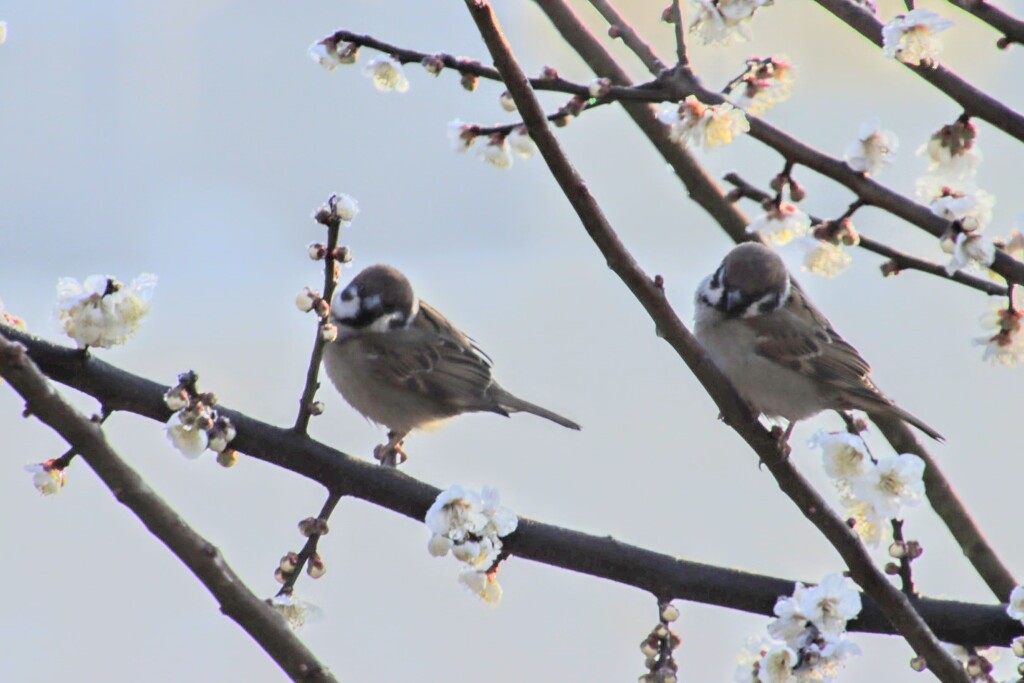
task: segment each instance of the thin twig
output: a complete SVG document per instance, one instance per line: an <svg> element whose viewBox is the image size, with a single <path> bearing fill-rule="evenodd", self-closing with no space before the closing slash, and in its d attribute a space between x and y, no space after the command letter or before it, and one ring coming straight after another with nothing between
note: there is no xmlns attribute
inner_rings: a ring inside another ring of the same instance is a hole
<svg viewBox="0 0 1024 683"><path fill-rule="evenodd" d="M938 467L934 459L903 421L876 415L872 419L896 452L912 452L927 462L924 479L930 503L950 531L973 566L999 600L1005 601L1017 583L985 537ZM732 202L728 202L717 184L686 150L668 139L665 126L656 120L648 107L634 102L621 105L674 170L692 199L705 209L726 233L736 242L752 239L746 232L748 221ZM595 73L623 84L630 83L621 68L604 49L563 0L535 0L567 43L573 47Z"/></svg>
<svg viewBox="0 0 1024 683"><path fill-rule="evenodd" d="M916 596L916 592L913 581L911 564L914 558L910 556L909 552L904 551L901 557L899 557L898 572L901 583L901 590L910 597ZM892 519L891 522L894 544L898 544L906 549L907 545L903 532L904 520L896 519Z"/></svg>
<svg viewBox="0 0 1024 683"><path fill-rule="evenodd" d="M608 536L589 535L522 517L516 531L504 540L514 556L631 586L667 599L676 598L771 616L777 596L791 593L795 580L769 577L689 561L623 543ZM237 451L313 480L328 488L375 504L421 522L441 490L400 472L353 457L286 428L276 427L220 405L219 409L239 431L232 445ZM62 347L2 325L0 334L26 346L33 361L52 379L87 394L114 410L131 412L165 424L171 413L162 399L168 387L122 370L96 358L83 358L76 350ZM916 607L944 641L979 646L1003 645L1024 632L1024 626L1007 616L1003 607L921 598ZM862 612L849 626L851 631L892 634L894 629L877 605L866 595Z"/></svg>
<svg viewBox="0 0 1024 683"><path fill-rule="evenodd" d="M337 491L331 490L328 497L323 506L320 513L316 519L318 527L324 530L309 535L305 544L296 557L294 570L287 576L276 596L291 595L304 567L317 551L319 541L326 532L327 524L336 506L341 499L343 494Z"/></svg>
<svg viewBox="0 0 1024 683"><path fill-rule="evenodd" d="M227 563L218 548L194 531L109 445L100 426L81 414L61 398L26 353L26 348L3 337L5 330L0 326L0 373L26 401L30 412L61 435L81 456L121 503L130 509L189 569L219 602L222 612L241 626L294 681L331 682L336 680L299 639L279 614L263 600L252 593Z"/></svg>
<svg viewBox="0 0 1024 683"><path fill-rule="evenodd" d="M905 595L895 588L877 568L858 537L828 506L785 456L774 437L762 427L724 376L708 359L699 344L679 319L665 298L663 289L644 273L615 233L578 173L566 157L544 118L543 110L503 36L489 4L480 0L465 1L534 141L556 180L577 213L585 229L605 258L609 266L623 281L652 317L660 334L677 352L716 402L726 422L748 443L775 478L779 486L829 541L845 561L853 579L877 602L890 621L941 680L968 682L968 678L962 667L945 649Z"/></svg>
<svg viewBox="0 0 1024 683"><path fill-rule="evenodd" d="M1024 117L1001 102L962 79L952 71L942 65L914 65L902 63L903 65L931 84L961 106L970 116L982 119L1020 141L1024 143ZM869 11L859 4L845 0L814 0L821 6L860 33L877 46L882 47L882 23Z"/></svg>
<svg viewBox="0 0 1024 683"><path fill-rule="evenodd" d="M1007 288L993 281L958 271L951 274L940 264L913 256L865 236L858 230L860 240L857 246L868 251L887 257L891 261L897 272L904 270L915 270L956 282L993 296L1006 295ZM741 196L758 202L764 202L774 196L753 186L736 173L727 173L723 179L732 184ZM809 214L809 217L813 224L823 223L824 219Z"/></svg>
<svg viewBox="0 0 1024 683"><path fill-rule="evenodd" d="M973 15L983 22L998 30L1005 37L997 41L997 46L1004 50L1011 43L1024 44L1024 22L1009 14L991 3L984 0L948 0L946 1Z"/></svg>
<svg viewBox="0 0 1024 683"><path fill-rule="evenodd" d="M645 42L634 29L607 0L589 0L591 5L602 15L609 25L621 38L623 42L640 60L652 75L657 76L667 67L656 55L650 45Z"/></svg>
<svg viewBox="0 0 1024 683"><path fill-rule="evenodd" d="M303 391L299 403L299 411L293 428L299 433L307 433L310 419L314 413L314 399L319 387L319 375L325 342L321 334L326 319L319 318ZM329 305L332 301L333 295L337 283L336 260L335 256L339 237L341 222L337 216L329 215L324 217L324 224L327 229L327 240L324 261L324 275L323 298ZM337 202L337 197L333 194L328 200L328 206L333 207L333 202Z"/></svg>
<svg viewBox="0 0 1024 683"><path fill-rule="evenodd" d="M671 18L672 18L676 43L677 65L680 68L689 68L689 62L687 52L684 21L680 0L672 0Z"/></svg>

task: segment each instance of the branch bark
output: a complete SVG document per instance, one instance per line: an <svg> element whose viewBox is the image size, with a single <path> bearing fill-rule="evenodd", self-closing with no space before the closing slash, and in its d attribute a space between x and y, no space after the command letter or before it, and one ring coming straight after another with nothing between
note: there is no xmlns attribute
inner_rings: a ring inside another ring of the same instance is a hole
<svg viewBox="0 0 1024 683"><path fill-rule="evenodd" d="M0 373L25 400L29 412L62 436L94 471L120 502L131 510L161 542L185 564L220 604L221 611L243 628L286 673L292 680L307 683L331 683L337 681L299 639L280 614L247 588L216 547L191 528L109 445L101 428L77 411L61 398L26 352L25 347L3 337L9 329L0 325Z"/></svg>

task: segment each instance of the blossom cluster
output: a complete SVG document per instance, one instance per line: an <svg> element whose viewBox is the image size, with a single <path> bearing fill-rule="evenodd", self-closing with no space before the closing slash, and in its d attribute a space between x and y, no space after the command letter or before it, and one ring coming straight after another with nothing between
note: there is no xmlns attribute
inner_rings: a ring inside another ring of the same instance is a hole
<svg viewBox="0 0 1024 683"><path fill-rule="evenodd" d="M39 493L45 496L55 495L61 491L66 482L66 476L65 467L56 459L51 459L43 462L26 465L23 469L33 475L33 484Z"/></svg>
<svg viewBox="0 0 1024 683"><path fill-rule="evenodd" d="M849 579L839 574L825 576L819 585L809 587L797 582L792 596L779 597L774 607L775 619L769 623L767 629L770 637L762 640L752 651L741 657L734 679L738 683L801 683L805 681L832 681L850 658L861 653L860 648L845 637L847 622L857 616L861 609L861 598Z"/></svg>
<svg viewBox="0 0 1024 683"><path fill-rule="evenodd" d="M1002 365L1013 366L1024 361L1024 324L1024 294L1020 294L1020 288L1014 288L1008 304L1006 299L1000 296L981 319L982 326L986 331L985 336L975 339L975 344L985 347L983 360Z"/></svg>
<svg viewBox="0 0 1024 683"><path fill-rule="evenodd" d="M57 285L58 298L56 316L63 332L76 341L80 348L91 347L107 348L125 343L137 330L150 309L150 300L157 281L156 275L142 274L126 286L111 276L103 275L91 275L81 283L72 278L61 278Z"/></svg>
<svg viewBox="0 0 1024 683"><path fill-rule="evenodd" d="M749 124L743 111L728 103L713 105L705 104L691 94L682 102L659 112L658 119L670 127L669 133L671 140L687 148L714 148L730 144L735 137L748 131Z"/></svg>
<svg viewBox="0 0 1024 683"><path fill-rule="evenodd" d="M883 52L885 56L913 65L921 65L933 67L937 65L937 58L942 46L941 38L938 34L952 26L954 23L929 10L918 8L898 16L886 23L882 30Z"/></svg>
<svg viewBox="0 0 1024 683"><path fill-rule="evenodd" d="M816 225L811 234L800 239L798 243L805 251L802 270L829 278L834 277L848 268L853 259L843 247L859 244L859 235L848 217L835 221L825 221Z"/></svg>
<svg viewBox="0 0 1024 683"><path fill-rule="evenodd" d="M363 72L371 81L376 89L382 92L407 92L410 86L401 62L396 56L381 54L370 60L363 68ZM358 61L359 45L338 41L331 36L312 44L308 50L310 57L328 71L333 71L339 66L353 64Z"/></svg>
<svg viewBox="0 0 1024 683"><path fill-rule="evenodd" d="M165 405L174 412L165 425L165 431L174 448L190 459L198 458L207 448L218 453L217 462L225 467L232 467L237 461L237 453L228 446L236 435L236 430L227 416L219 414L216 408L217 399L213 393L200 393L196 388L197 376L190 371L178 376L178 384L164 394Z"/></svg>
<svg viewBox="0 0 1024 683"><path fill-rule="evenodd" d="M448 123L448 136L453 150L457 153L465 153L474 148L480 159L500 169L510 168L513 162L513 154L525 159L533 157L535 146L524 125L517 125L507 132L498 132L486 135L479 133L480 127L457 119Z"/></svg>
<svg viewBox="0 0 1024 683"><path fill-rule="evenodd" d="M846 515L854 520L853 529L870 545L879 545L886 533L886 520L900 517L906 507L915 506L922 501L924 493L923 475L925 467L924 461L916 455L908 453L888 456L874 462L860 436L844 432L832 433L820 431L813 436L808 445L822 450L825 471L835 484L846 507Z"/></svg>
<svg viewBox="0 0 1024 683"><path fill-rule="evenodd" d="M450 553L468 567L459 575L459 581L490 605L500 604L502 590L496 578L496 565L502 550L501 538L512 533L518 525L518 518L512 511L500 505L498 490L485 486L480 493L468 490L459 485L454 485L439 494L423 520L432 534L427 549L434 557L443 557Z"/></svg>
<svg viewBox="0 0 1024 683"><path fill-rule="evenodd" d="M747 227L746 232L753 234L757 234L776 245L784 245L795 239L806 235L810 227L810 218L793 204L781 201L768 201L763 205L767 212L755 218Z"/></svg>
<svg viewBox="0 0 1024 683"><path fill-rule="evenodd" d="M756 10L763 6L772 4L772 0L693 0L695 14L690 22L689 32L697 36L703 45L728 45L736 41L745 41L750 39L749 24Z"/></svg>
<svg viewBox="0 0 1024 683"><path fill-rule="evenodd" d="M746 59L746 71L733 81L728 88L729 97L735 105L752 115L759 115L789 98L792 92L794 68L787 60L773 57L762 58L755 56Z"/></svg>

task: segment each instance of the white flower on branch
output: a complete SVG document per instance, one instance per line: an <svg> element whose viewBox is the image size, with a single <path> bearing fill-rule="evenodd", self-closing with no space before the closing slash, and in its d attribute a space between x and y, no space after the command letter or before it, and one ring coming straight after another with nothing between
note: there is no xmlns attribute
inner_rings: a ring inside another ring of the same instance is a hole
<svg viewBox="0 0 1024 683"><path fill-rule="evenodd" d="M812 437L808 444L809 447L822 449L824 468L827 475L833 479L843 481L851 481L864 475L871 464L867 449L861 437L845 432L827 432L819 429Z"/></svg>
<svg viewBox="0 0 1024 683"><path fill-rule="evenodd" d="M772 638L782 641L795 647L799 648L807 629L808 619L800 610L799 597L808 589L803 584L797 582L792 596L780 596L772 609L777 618L768 623L767 630Z"/></svg>
<svg viewBox="0 0 1024 683"><path fill-rule="evenodd" d="M1009 597L1009 601L1006 610L1007 615L1011 618L1024 622L1024 586L1017 586L1012 591Z"/></svg>
<svg viewBox="0 0 1024 683"><path fill-rule="evenodd" d="M847 505L844 516L847 520L852 520L853 529L865 544L875 547L888 538L890 527L888 520L879 513L872 504L852 497L846 497Z"/></svg>
<svg viewBox="0 0 1024 683"><path fill-rule="evenodd" d="M507 139L511 148L514 153L524 159L532 157L536 151L536 147L528 132L524 126L518 126L508 135Z"/></svg>
<svg viewBox="0 0 1024 683"><path fill-rule="evenodd" d="M772 204L765 213L753 220L747 227L746 232L758 234L777 245L783 245L798 237L805 236L810 226L810 218L795 206L786 202L780 202L776 205Z"/></svg>
<svg viewBox="0 0 1024 683"><path fill-rule="evenodd" d="M1022 320L1024 312L1016 302L1020 297L1017 293L1020 289L1014 288L1014 306L1009 307L1005 298L1001 297L992 306L990 311L981 318L981 325L986 331L986 336L976 339L974 343L985 347L983 360L990 363L1012 366L1024 363L1024 334L1022 334Z"/></svg>
<svg viewBox="0 0 1024 683"><path fill-rule="evenodd" d="M780 644L773 647L766 652L759 663L757 676L760 683L796 683L797 677L793 670L799 660L796 652L788 646Z"/></svg>
<svg viewBox="0 0 1024 683"><path fill-rule="evenodd" d="M945 267L947 272L951 275L965 267L974 263L984 266L990 266L994 262L996 254L996 248L993 242L985 236L972 232L959 231L954 235L952 247L952 257Z"/></svg>
<svg viewBox="0 0 1024 683"><path fill-rule="evenodd" d="M804 248L805 254L801 269L806 272L810 272L831 279L844 271L851 265L852 257L839 245L827 240L822 240L812 236L806 236L800 239L799 244Z"/></svg>
<svg viewBox="0 0 1024 683"><path fill-rule="evenodd" d="M106 348L125 343L137 330L150 308L150 299L157 280L156 275L142 274L126 286L109 276L95 275L87 277L82 284L72 278L60 278L57 287L58 299L56 315L64 333L76 341L80 347L92 346Z"/></svg>
<svg viewBox="0 0 1024 683"><path fill-rule="evenodd" d="M309 623L319 621L323 614L321 608L311 603L298 599L291 595L278 595L268 601L272 608L279 613L293 630L297 630Z"/></svg>
<svg viewBox="0 0 1024 683"><path fill-rule="evenodd" d="M345 226L351 225L355 218L359 212L359 208L357 200L349 195L343 193L335 195L332 205L333 215Z"/></svg>
<svg viewBox="0 0 1024 683"><path fill-rule="evenodd" d="M975 141L977 134L976 126L970 120L960 121L944 126L930 137L928 142L917 149L917 155L927 157L929 161L926 178L922 178L919 185L923 187L948 185L964 187L971 185L982 160L982 155Z"/></svg>
<svg viewBox="0 0 1024 683"><path fill-rule="evenodd" d="M898 145L897 136L892 132L880 128L880 118L873 117L862 124L857 139L848 146L844 154L844 159L847 165L854 171L864 173L870 176L875 176L886 166L893 162Z"/></svg>
<svg viewBox="0 0 1024 683"><path fill-rule="evenodd" d="M207 449L209 442L207 431L196 421L188 420L183 421L182 416L186 411L180 411L173 414L166 424L165 429L168 438L176 449L190 460L198 457Z"/></svg>
<svg viewBox="0 0 1024 683"><path fill-rule="evenodd" d="M360 46L349 43L340 43L329 37L310 45L308 52L313 61L329 71L334 71L338 66L356 63Z"/></svg>
<svg viewBox="0 0 1024 683"><path fill-rule="evenodd" d="M465 570L458 577L459 582L491 606L495 607L501 602L503 591L497 579L495 574L476 570Z"/></svg>
<svg viewBox="0 0 1024 683"><path fill-rule="evenodd" d="M749 131L749 124L743 111L728 103L717 105L706 105L691 95L678 105L661 111L658 116L661 121L670 126L669 134L671 140L689 148L711 148L728 145L736 136Z"/></svg>
<svg viewBox="0 0 1024 683"><path fill-rule="evenodd" d="M479 155L482 160L500 169L507 169L512 165L513 159L509 143L505 135L496 134L489 137L488 142L479 149Z"/></svg>
<svg viewBox="0 0 1024 683"><path fill-rule="evenodd" d="M454 151L458 153L465 153L474 143L477 136L474 131L475 127L458 119L456 119L448 123L448 137Z"/></svg>
<svg viewBox="0 0 1024 683"><path fill-rule="evenodd" d="M889 21L882 29L883 53L886 57L897 59L907 64L918 65L935 66L942 44L939 33L953 26L953 22L929 10L917 8L904 15L900 15Z"/></svg>
<svg viewBox="0 0 1024 683"><path fill-rule="evenodd" d="M763 59L756 57L752 57L747 60L747 71L738 79L730 89L729 94L735 105L752 115L759 115L789 98L792 92L794 67L785 59L771 57Z"/></svg>
<svg viewBox="0 0 1024 683"><path fill-rule="evenodd" d="M859 614L862 606L860 592L854 589L851 580L839 574L832 574L823 578L821 583L794 594L800 613L822 633L837 636L845 632L847 622Z"/></svg>
<svg viewBox="0 0 1024 683"><path fill-rule="evenodd" d="M21 318L5 310L4 309L3 301L0 299L0 325L5 325L21 331L27 331L28 329L27 323Z"/></svg>
<svg viewBox="0 0 1024 683"><path fill-rule="evenodd" d="M366 64L364 74L370 77L377 90L384 92L395 91L401 93L408 91L409 84L400 61L388 55L379 55Z"/></svg>
<svg viewBox="0 0 1024 683"><path fill-rule="evenodd" d="M433 534L447 537L456 542L461 542L469 536L481 533L488 523L488 519L483 510L483 502L478 493L464 489L461 485L453 485L439 495L426 514L424 522Z"/></svg>
<svg viewBox="0 0 1024 683"><path fill-rule="evenodd" d="M899 517L904 507L920 504L924 493L923 475L926 463L914 454L906 453L882 458L862 476L851 482L855 495L861 500L872 505L879 514L890 519Z"/></svg>
<svg viewBox="0 0 1024 683"><path fill-rule="evenodd" d="M958 191L947 187L941 189L941 194L930 201L930 209L936 215L952 222L958 222L963 231L974 232L983 230L991 220L995 197L984 190L976 190L969 192Z"/></svg>
<svg viewBox="0 0 1024 683"><path fill-rule="evenodd" d="M762 6L771 4L772 0L694 0L696 14L690 23L689 32L697 36L703 45L727 45L738 40L743 41L751 39L747 26L756 10Z"/></svg>
<svg viewBox="0 0 1024 683"><path fill-rule="evenodd" d="M57 495L62 489L66 482L66 476L64 468L54 466L54 460L49 460L44 462L27 465L23 469L32 474L33 484L39 493L45 496Z"/></svg>

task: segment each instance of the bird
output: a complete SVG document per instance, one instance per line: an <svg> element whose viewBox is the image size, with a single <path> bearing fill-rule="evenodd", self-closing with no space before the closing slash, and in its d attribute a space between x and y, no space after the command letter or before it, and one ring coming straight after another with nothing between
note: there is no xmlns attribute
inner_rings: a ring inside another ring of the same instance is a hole
<svg viewBox="0 0 1024 683"><path fill-rule="evenodd" d="M401 445L412 430L430 429L453 417L470 412L490 412L505 416L518 412L532 413L575 431L581 428L577 423L510 393L494 381L491 358L469 337L432 306L418 297L407 277L390 265L379 264L366 267L333 296L329 318L337 329L337 338L324 346L323 362L326 373L342 397L361 415L388 429L388 443L375 448L375 458L393 467L408 458Z"/></svg>
<svg viewBox="0 0 1024 683"><path fill-rule="evenodd" d="M695 335L712 361L730 381L753 411L773 419L782 418L790 421L780 442L787 442L795 423L828 409L842 411L859 408L870 415L893 416L912 425L939 442L944 439L935 429L894 403L872 382L870 364L836 332L829 321L807 298L792 278L778 253L760 243L748 242L736 246L726 255L718 269L699 284L695 294Z"/></svg>

